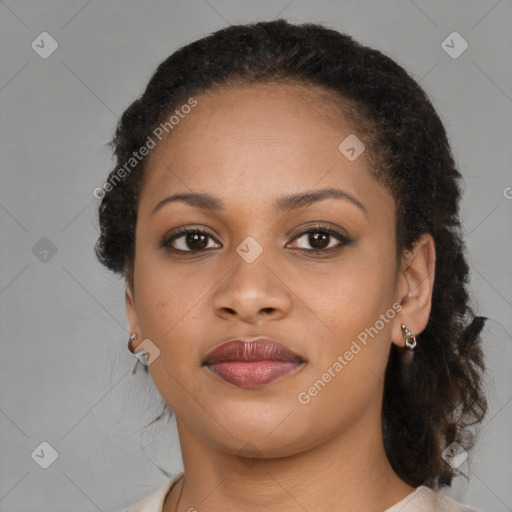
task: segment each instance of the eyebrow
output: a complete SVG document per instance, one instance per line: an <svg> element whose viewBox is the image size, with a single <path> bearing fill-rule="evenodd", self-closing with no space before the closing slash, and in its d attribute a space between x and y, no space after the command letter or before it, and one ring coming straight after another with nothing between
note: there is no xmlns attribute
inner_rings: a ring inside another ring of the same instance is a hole
<svg viewBox="0 0 512 512"><path fill-rule="evenodd" d="M331 198L345 200L350 202L359 208L365 213L367 213L365 208L361 202L348 193L336 188L324 188L318 190L298 193L282 196L276 200L275 207L283 212L287 212L308 206L316 202ZM197 208L215 211L225 210L225 205L221 199L206 193L178 193L165 198L155 206L151 214L152 215L164 206L170 203L178 201Z"/></svg>

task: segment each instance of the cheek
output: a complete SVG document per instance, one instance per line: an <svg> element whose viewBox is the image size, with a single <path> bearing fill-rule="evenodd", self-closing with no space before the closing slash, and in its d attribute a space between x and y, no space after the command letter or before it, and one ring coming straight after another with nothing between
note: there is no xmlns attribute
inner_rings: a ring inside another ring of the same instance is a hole
<svg viewBox="0 0 512 512"><path fill-rule="evenodd" d="M141 254L139 261L139 273L135 284L139 321L142 335L152 341L160 349L160 357L149 368L153 380L163 396L169 401L175 403L179 398L180 383L188 382L187 388L194 389L193 372L197 372L201 356L200 341L205 335L206 310L212 287L218 279L218 274L212 275L196 267L192 270L184 265L173 264L162 259ZM206 332L211 335L211 331Z"/></svg>
<svg viewBox="0 0 512 512"><path fill-rule="evenodd" d="M141 251L137 256L135 275L136 279L135 286L138 305L139 319L143 333L147 337L154 337L156 341L162 343L173 335L174 331L190 324L190 318L194 315L194 311L200 304L200 299L208 288L208 281L205 274L197 271L193 272L181 265L174 265L163 258L152 256Z"/></svg>
<svg viewBox="0 0 512 512"><path fill-rule="evenodd" d="M376 393L381 385L389 352L392 321L396 314L393 308L395 283L395 270L393 257L385 258L380 254L393 254L391 245L380 251L375 248L358 251L358 257L347 258L337 271L321 279L323 286L310 296L313 302L309 305L330 329L326 331L327 336L318 338L319 346L314 352L318 363L314 369L315 377L321 379L323 374L330 368L337 377L330 379L329 384L332 393L322 393L326 401L337 400L338 396L347 397L347 390L352 395L361 397L366 394ZM307 381L303 385L310 386L311 382ZM337 358L342 357L341 363ZM340 371L340 364L344 367ZM325 380L329 380L328 374Z"/></svg>
<svg viewBox="0 0 512 512"><path fill-rule="evenodd" d="M200 309L203 304L200 298L204 296L207 288L207 278L199 272L188 275L177 267L172 268L170 264L163 265L155 260L150 264L141 257L139 272L135 285L139 320L142 336L151 340L160 350L159 357L149 367L151 378L162 396L173 407L180 409L180 402L183 397L183 384L186 383L187 393L199 393L189 373L197 370L196 352L194 350L194 342L197 336L197 327L201 317Z"/></svg>
<svg viewBox="0 0 512 512"><path fill-rule="evenodd" d="M323 417L323 429L334 429L341 424L351 424L372 404L380 400L386 365L389 353L391 322L395 315L392 305L392 280L387 278L383 268L374 266L365 267L365 274L355 270L330 281L331 293L318 300L315 305L319 315L329 327L326 336L317 336L317 346L311 353L311 369L302 377L300 389L301 395L297 397L302 412L312 417ZM324 411L330 411L327 416ZM382 320L382 314L386 321Z"/></svg>
<svg viewBox="0 0 512 512"><path fill-rule="evenodd" d="M374 324L381 314L391 307L394 298L395 278L395 268L391 258L380 257L380 254L387 254L390 249L386 249L387 252L381 252L374 247L366 249L358 250L356 255L342 262L337 269L322 278L322 286L317 286L310 296L315 298L316 309L324 318L329 319L328 325L333 327L333 331L345 339L349 336L357 335L359 331Z"/></svg>

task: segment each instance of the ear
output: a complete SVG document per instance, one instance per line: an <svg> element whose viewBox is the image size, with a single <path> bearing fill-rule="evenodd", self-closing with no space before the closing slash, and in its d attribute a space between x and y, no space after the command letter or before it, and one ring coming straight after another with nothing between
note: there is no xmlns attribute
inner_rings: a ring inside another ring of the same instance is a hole
<svg viewBox="0 0 512 512"><path fill-rule="evenodd" d="M429 234L425 232L414 245L411 251L407 251L402 258L397 287L397 299L402 308L396 317L392 332L392 342L404 348L405 343L400 324L404 324L414 334L418 334L425 329L430 315L435 274L435 264L436 256L434 238Z"/></svg>
<svg viewBox="0 0 512 512"><path fill-rule="evenodd" d="M139 334L138 339L141 340L140 329L137 311L136 308L135 299L130 285L128 283L126 284L125 299L126 313L128 321L129 328L129 332Z"/></svg>

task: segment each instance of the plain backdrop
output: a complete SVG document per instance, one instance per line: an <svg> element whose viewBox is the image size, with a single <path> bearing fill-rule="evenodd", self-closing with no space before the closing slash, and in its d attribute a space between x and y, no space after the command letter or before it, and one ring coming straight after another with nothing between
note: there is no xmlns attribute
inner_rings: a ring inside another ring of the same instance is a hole
<svg viewBox="0 0 512 512"><path fill-rule="evenodd" d="M479 313L490 318L485 331L490 407L476 451L461 468L470 479L458 478L446 494L483 511L512 511L511 427L512 423L511 347L512 317L512 274L510 268L512 248L512 143L512 2L508 0L437 1L405 0L258 0L139 0L0 0L0 152L1 174L0 207L0 302L1 314L0 393L0 510L12 512L118 511L158 489L168 478L156 465L173 475L183 468L173 420L142 428L161 411L161 400L149 377L140 371L132 377L133 356L126 349L128 334L124 308L124 284L96 262L93 250L98 234L94 189L103 183L114 162L106 143L110 142L119 115L142 91L157 65L177 48L228 25L282 17L294 22L319 22L352 35L361 42L385 52L407 69L428 92L446 127L458 166L463 174L465 192L461 210L471 269L471 283Z"/></svg>

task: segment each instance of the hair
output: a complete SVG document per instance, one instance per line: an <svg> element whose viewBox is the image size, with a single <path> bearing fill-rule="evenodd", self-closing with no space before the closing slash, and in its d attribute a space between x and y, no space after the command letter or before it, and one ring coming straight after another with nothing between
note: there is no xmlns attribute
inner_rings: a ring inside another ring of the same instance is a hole
<svg viewBox="0 0 512 512"><path fill-rule="evenodd" d="M488 407L482 384L484 365L480 339L484 318L474 316L467 287L468 271L459 217L460 181L462 177L456 168L443 124L426 94L414 79L393 60L379 51L362 45L347 35L318 24L308 23L297 25L280 20L230 26L180 48L159 65L142 95L126 109L119 121L112 142L117 162L109 177L109 182L146 141L163 119L194 95L228 87L261 84L287 84L307 87L324 103L330 101L336 115L343 115L365 142L374 175L390 191L396 206L396 259L412 249L422 234L431 233L436 247L436 266L430 317L425 328L417 337L418 343L409 363L402 356L405 351L392 343L385 375L382 411L383 437L386 454L395 472L410 485L437 488L449 485L457 472L445 459L442 452L455 442L468 451L475 443L475 434L472 427L482 421ZM107 268L125 277L132 287L138 202L147 158L143 158L132 173L107 190L99 206L100 236L95 247L97 257Z"/></svg>

